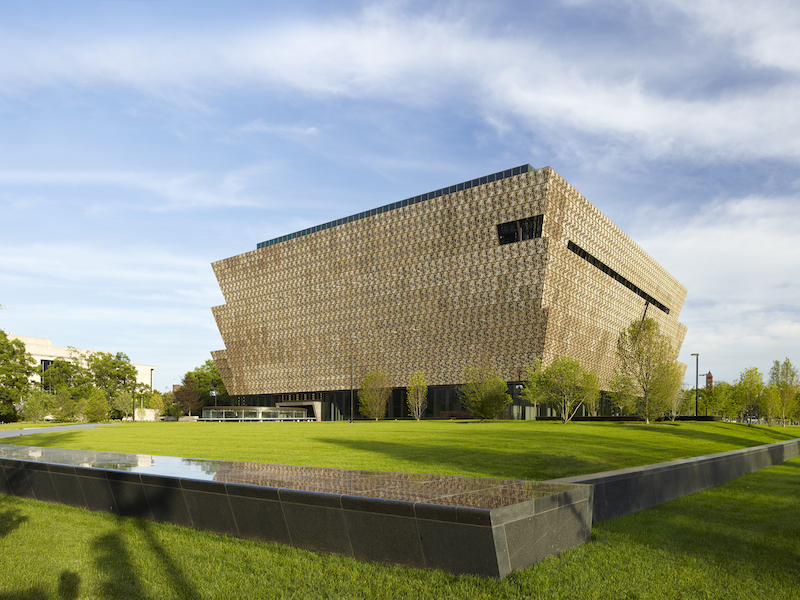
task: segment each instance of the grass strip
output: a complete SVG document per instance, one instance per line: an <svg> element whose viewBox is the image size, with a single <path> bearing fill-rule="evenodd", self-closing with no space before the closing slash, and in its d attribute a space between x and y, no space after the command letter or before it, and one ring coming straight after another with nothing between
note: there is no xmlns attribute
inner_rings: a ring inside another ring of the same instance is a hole
<svg viewBox="0 0 800 600"><path fill-rule="evenodd" d="M374 421L370 422L276 423L204 423L200 422L130 423L84 430L54 431L35 435L10 438L5 443L102 451L109 451L269 463L402 472L541 480L598 472L702 455L787 440L800 436L800 426L783 428L718 422L705 423L681 422L649 425L614 423L502 421L484 423L451 421Z"/></svg>

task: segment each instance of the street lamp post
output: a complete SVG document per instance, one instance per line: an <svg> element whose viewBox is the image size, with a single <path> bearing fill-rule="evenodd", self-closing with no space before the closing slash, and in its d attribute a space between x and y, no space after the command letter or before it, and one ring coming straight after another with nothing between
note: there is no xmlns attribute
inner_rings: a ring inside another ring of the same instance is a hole
<svg viewBox="0 0 800 600"><path fill-rule="evenodd" d="M696 358L696 384L695 388L696 406L695 416L698 417L698 403L699 393L698 389L699 373L699 354L697 353L690 354Z"/></svg>
<svg viewBox="0 0 800 600"><path fill-rule="evenodd" d="M353 401L354 403L353 394L353 358L351 355L350 360L350 365L351 369L350 378L350 404L351 408L350 415L350 423L353 423L354 413L354 408Z"/></svg>

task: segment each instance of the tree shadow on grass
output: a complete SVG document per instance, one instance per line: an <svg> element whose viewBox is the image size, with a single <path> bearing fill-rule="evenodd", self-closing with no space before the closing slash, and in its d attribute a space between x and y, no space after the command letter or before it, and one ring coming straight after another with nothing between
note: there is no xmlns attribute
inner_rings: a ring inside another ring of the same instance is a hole
<svg viewBox="0 0 800 600"><path fill-rule="evenodd" d="M57 594L55 597L50 594L41 587L36 587L25 590L17 590L7 593L0 593L0 600L75 600L78 598L80 589L80 577L75 573L65 570L60 574Z"/></svg>
<svg viewBox="0 0 800 600"><path fill-rule="evenodd" d="M142 576L137 571L128 549L128 543L123 536L123 527L95 539L92 545L96 555L95 560L96 569L101 579L100 586L100 594L104 599L119 600L152 598L142 582ZM176 598L194 599L200 597L199 591L185 575L177 560L169 554L154 534L152 523L139 519L131 519L130 522L144 539L149 550L157 559L157 563L165 575Z"/></svg>
<svg viewBox="0 0 800 600"><path fill-rule="evenodd" d="M185 574L175 558L169 554L153 532L153 524L147 521L137 519L133 523L144 537L147 544L151 552L156 556L166 575L176 596L180 598L193 599L200 597L199 591Z"/></svg>
<svg viewBox="0 0 800 600"><path fill-rule="evenodd" d="M145 600L149 597L145 592L138 573L134 569L127 546L119 530L102 535L92 542L92 549L95 554L95 567L100 581L98 586L101 597L112 600L134 598Z"/></svg>
<svg viewBox="0 0 800 600"><path fill-rule="evenodd" d="M0 512L0 538L5 537L16 529L21 525L29 520L28 515L22 515L20 511L14 508L10 508Z"/></svg>
<svg viewBox="0 0 800 600"><path fill-rule="evenodd" d="M670 435L682 438L695 440L700 439L716 443L731 445L733 449L756 446L766 444L786 441L797 438L797 436L789 432L773 429L760 431L767 434L773 439L766 441L761 441L755 440L745 435L736 435L733 433L720 433L689 428L656 426L649 426L642 424L641 427L649 427L648 431L656 434ZM747 429L746 426L742 425L743 429L742 434L746 433Z"/></svg>
<svg viewBox="0 0 800 600"><path fill-rule="evenodd" d="M64 431L56 431L44 433L28 434L25 432L21 432L19 437L12 437L3 439L1 443L19 445L43 447L60 447L71 440L83 437L85 430L66 430Z"/></svg>
<svg viewBox="0 0 800 600"><path fill-rule="evenodd" d="M389 459L414 463L418 465L417 473L441 472L443 465L448 472L469 472L480 471L483 476L506 479L530 479L545 480L567 476L593 472L597 470L597 463L569 455L560 455L524 450L515 451L481 448L455 447L443 445L427 445L423 448L413 447L406 443L371 440L363 440L320 438L321 442L345 448L349 450L383 455ZM528 464L529 468L519 467Z"/></svg>

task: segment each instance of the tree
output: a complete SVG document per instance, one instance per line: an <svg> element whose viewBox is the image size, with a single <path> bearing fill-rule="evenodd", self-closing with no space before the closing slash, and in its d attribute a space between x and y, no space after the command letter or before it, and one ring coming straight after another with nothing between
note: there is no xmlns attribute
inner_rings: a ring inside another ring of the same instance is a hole
<svg viewBox="0 0 800 600"><path fill-rule="evenodd" d="M358 392L359 404L359 410L363 416L376 420L383 419L386 413L389 399L391 395L391 381L388 374L381 371L373 370L368 373L362 381Z"/></svg>
<svg viewBox="0 0 800 600"><path fill-rule="evenodd" d="M680 399L678 410L682 411L685 410L691 414L693 413L696 400L698 403L700 413L704 412L704 407L707 407L708 397L704 390L700 389L697 395L694 387L683 389L680 394L681 400Z"/></svg>
<svg viewBox="0 0 800 600"><path fill-rule="evenodd" d="M775 387L779 397L779 408L782 426L786 426L787 416L791 415L794 409L795 400L800 382L797 369L794 367L787 357L782 363L775 360L769 374L769 383Z"/></svg>
<svg viewBox="0 0 800 600"><path fill-rule="evenodd" d="M123 419L129 418L133 412L133 397L131 391L121 390L114 394L111 399L111 410L119 414L113 417Z"/></svg>
<svg viewBox="0 0 800 600"><path fill-rule="evenodd" d="M152 390L148 388L148 389L141 392L141 397L140 405L144 408L148 408L154 410L157 418L162 414L164 414L165 408L165 401L163 395L157 391Z"/></svg>
<svg viewBox="0 0 800 600"><path fill-rule="evenodd" d="M419 421L424 413L427 406L427 393L428 389L426 377L422 371L418 370L413 373L407 388L407 403L410 413L414 416L415 420Z"/></svg>
<svg viewBox="0 0 800 600"><path fill-rule="evenodd" d="M54 414L56 403L56 397L52 394L40 389L33 389L26 393L22 405L22 409L21 413L24 420L29 421L42 421L48 416Z"/></svg>
<svg viewBox="0 0 800 600"><path fill-rule="evenodd" d="M49 366L40 366L40 379L42 389L55 393L56 388L63 385L67 385L72 387L75 376L76 366L73 362L57 356Z"/></svg>
<svg viewBox="0 0 800 600"><path fill-rule="evenodd" d="M759 400L759 412L766 416L768 425L771 427L774 423L777 415L781 409L781 401L780 394L777 387L770 384L764 388Z"/></svg>
<svg viewBox="0 0 800 600"><path fill-rule="evenodd" d="M542 373L541 359L537 358L530 364L525 367L525 378L521 394L523 400L533 405L533 421L537 419L538 405L545 401L541 389L540 380Z"/></svg>
<svg viewBox="0 0 800 600"><path fill-rule="evenodd" d="M162 414L171 417L179 417L181 411L179 407L176 403L175 396L174 392L168 391L163 394L162 399Z"/></svg>
<svg viewBox="0 0 800 600"><path fill-rule="evenodd" d="M108 419L108 405L104 391L94 388L87 398L83 413L86 420L90 422L100 422Z"/></svg>
<svg viewBox="0 0 800 600"><path fill-rule="evenodd" d="M0 421L16 421L16 411L14 404L19 403L22 395L29 388L29 378L34 369L34 362L30 355L26 352L24 344L19 340L9 340L5 332L0 329Z"/></svg>
<svg viewBox="0 0 800 600"><path fill-rule="evenodd" d="M665 399L669 414L670 420L674 422L681 413L686 409L685 398L681 391L683 373L676 361L673 361L665 365L663 375L659 380L657 394Z"/></svg>
<svg viewBox="0 0 800 600"><path fill-rule="evenodd" d="M195 379L188 372L182 380L182 384L174 393L174 403L179 409L189 415L202 407L202 395L197 386Z"/></svg>
<svg viewBox="0 0 800 600"><path fill-rule="evenodd" d="M739 414L743 419L757 413L760 399L764 387L763 376L757 368L753 367L743 370L734 385L734 394Z"/></svg>
<svg viewBox="0 0 800 600"><path fill-rule="evenodd" d="M609 399L619 410L621 415L631 414L636 412L637 397L634 392L631 381L620 373L616 372L612 380L607 385L609 393Z"/></svg>
<svg viewBox="0 0 800 600"><path fill-rule="evenodd" d="M675 362L676 353L666 336L660 332L659 324L654 319L646 318L634 321L620 333L617 343L617 357L618 361L615 379L616 391L623 397L635 396L639 399L641 410L648 425L651 419L666 412L672 394L677 393L675 386L675 377L680 371Z"/></svg>
<svg viewBox="0 0 800 600"><path fill-rule="evenodd" d="M726 382L720 381L715 383L711 389L701 390L701 397L704 401L707 412L712 415L721 415L727 417L731 417L736 416L736 408L733 399L733 386ZM694 394L694 389L692 389L692 394Z"/></svg>
<svg viewBox="0 0 800 600"><path fill-rule="evenodd" d="M460 392L463 403L473 416L483 421L487 419L497 419L513 401L511 397L507 392L508 387L506 382L500 377L498 370L485 367L478 367L470 366L465 369L464 376L466 383L461 386Z"/></svg>
<svg viewBox="0 0 800 600"><path fill-rule="evenodd" d="M136 369L130 362L128 356L120 352L115 355L103 352L96 352L84 357L87 367L96 388L105 392L109 401L117 394L123 390L130 391L136 381Z"/></svg>
<svg viewBox="0 0 800 600"><path fill-rule="evenodd" d="M54 397L54 415L58 421L73 421L78 419L82 416L84 407L87 399L96 388L90 387L84 396L76 395L75 390L64 385L57 387Z"/></svg>
<svg viewBox="0 0 800 600"><path fill-rule="evenodd" d="M200 393L201 406L216 404L226 406L231 404L229 396L223 381L213 360L209 359L202 365L186 373L184 377L190 377L195 381L195 386ZM212 393L216 389L216 402Z"/></svg>
<svg viewBox="0 0 800 600"><path fill-rule="evenodd" d="M579 361L566 355L558 358L539 373L530 384L537 386L530 391L532 395L554 403L559 407L562 422L566 424L572 419L581 405L596 404L599 394L599 379L594 371L585 371Z"/></svg>

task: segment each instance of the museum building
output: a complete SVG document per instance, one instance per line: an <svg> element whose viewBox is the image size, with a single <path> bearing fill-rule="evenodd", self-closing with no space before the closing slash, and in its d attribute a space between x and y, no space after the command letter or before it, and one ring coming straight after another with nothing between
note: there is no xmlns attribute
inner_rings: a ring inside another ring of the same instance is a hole
<svg viewBox="0 0 800 600"><path fill-rule="evenodd" d="M614 373L616 337L633 319L654 318L679 352L687 329L678 320L687 289L551 168L536 169L525 165L393 203L258 244L256 249L212 264L226 303L212 309L226 349L211 352L229 393L238 406L304 407L319 420L349 418L351 391L371 369L388 372L394 387L387 418L406 417L405 389L414 370L422 370L429 384L427 417L447 417L463 411L457 391L467 365L489 364L498 369L515 400L509 418L532 418L532 407L523 405L518 393L525 366L540 357L545 366L563 354L577 359L606 383ZM553 407L540 407L539 416L552 414Z"/></svg>

